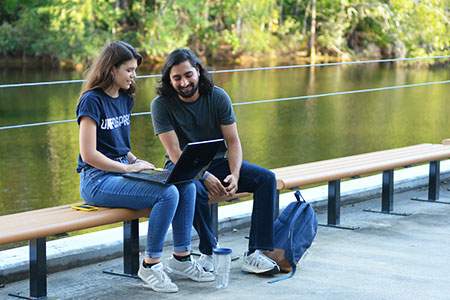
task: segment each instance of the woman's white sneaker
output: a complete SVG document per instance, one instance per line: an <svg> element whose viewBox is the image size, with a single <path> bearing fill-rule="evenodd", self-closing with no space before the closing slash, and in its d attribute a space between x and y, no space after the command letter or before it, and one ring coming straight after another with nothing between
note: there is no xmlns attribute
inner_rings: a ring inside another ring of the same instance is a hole
<svg viewBox="0 0 450 300"><path fill-rule="evenodd" d="M276 274L280 272L279 267L276 262L267 257L261 250L254 250L256 251L249 255L247 251L244 255L243 262L241 269L245 272L259 274Z"/></svg>
<svg viewBox="0 0 450 300"><path fill-rule="evenodd" d="M169 267L172 273L185 277L189 278L194 281L203 282L213 281L216 279L212 273L206 272L195 260L181 262L173 258L169 259Z"/></svg>
<svg viewBox="0 0 450 300"><path fill-rule="evenodd" d="M138 273L138 276L152 289L157 292L168 293L173 293L178 291L178 287L171 280L169 276L165 273L163 264L161 262L149 268L145 268L141 263Z"/></svg>

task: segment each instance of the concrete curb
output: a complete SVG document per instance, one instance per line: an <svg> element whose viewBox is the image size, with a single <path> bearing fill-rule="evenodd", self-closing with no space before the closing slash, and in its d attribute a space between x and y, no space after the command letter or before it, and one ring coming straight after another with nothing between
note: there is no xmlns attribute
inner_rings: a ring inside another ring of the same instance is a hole
<svg viewBox="0 0 450 300"><path fill-rule="evenodd" d="M123 231L122 227L100 231L47 242L47 267L49 273L77 266L85 265L122 256L122 243ZM382 174L341 182L341 203L345 204L367 200L381 195ZM6 278L10 282L28 277L29 259L29 247L25 246L8 250L0 251L0 278ZM219 231L222 232L249 226L252 207L252 200L219 207ZM428 185L429 168L427 163L426 165L396 170L394 177L395 192L400 192L420 188ZM326 208L328 199L328 189L327 185L302 190L303 197L317 209ZM450 161L443 161L440 166L441 172L441 182L450 179ZM293 192L288 192L280 195L280 210L284 209L290 202L294 201ZM141 251L145 246L148 222L141 222L139 226ZM172 243L171 229L166 236L166 246ZM193 231L191 240L197 240L197 233Z"/></svg>

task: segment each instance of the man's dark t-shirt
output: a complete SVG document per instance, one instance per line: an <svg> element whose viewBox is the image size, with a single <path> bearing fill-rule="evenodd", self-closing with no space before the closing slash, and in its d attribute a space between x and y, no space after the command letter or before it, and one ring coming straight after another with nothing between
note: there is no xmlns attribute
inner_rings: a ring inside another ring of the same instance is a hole
<svg viewBox="0 0 450 300"><path fill-rule="evenodd" d="M227 93L221 88L214 86L211 92L206 95L201 93L197 100L189 103L182 101L177 95L165 96L159 96L154 99L151 104L151 113L155 135L174 130L179 140L181 150L187 143L192 142L222 138L221 125L229 125L235 123L236 121L231 101ZM225 157L227 149L225 143L222 148L218 153L215 158Z"/></svg>

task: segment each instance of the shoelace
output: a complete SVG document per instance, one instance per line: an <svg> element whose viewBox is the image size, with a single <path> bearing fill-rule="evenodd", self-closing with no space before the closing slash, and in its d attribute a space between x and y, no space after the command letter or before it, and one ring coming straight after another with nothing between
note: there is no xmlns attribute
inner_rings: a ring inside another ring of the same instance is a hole
<svg viewBox="0 0 450 300"><path fill-rule="evenodd" d="M255 251L255 254L251 260L250 259L250 264L254 265L254 266L258 267L266 261L268 261L274 264L276 264L275 262L266 256L265 257L262 253L258 252L256 253Z"/></svg>
<svg viewBox="0 0 450 300"><path fill-rule="evenodd" d="M262 256L261 255L257 255L256 260L255 258L256 263L255 261L256 266L258 266L258 267L265 262L264 261L264 260Z"/></svg>
<svg viewBox="0 0 450 300"><path fill-rule="evenodd" d="M153 270L156 275L160 281L164 283L167 282L171 282L171 280L169 276L165 273L164 268L170 270L172 270L168 267L164 266L165 267L158 270L157 271Z"/></svg>
<svg viewBox="0 0 450 300"><path fill-rule="evenodd" d="M194 272L195 272L197 276L201 276L199 275L202 274L203 269L196 261L192 261Z"/></svg>

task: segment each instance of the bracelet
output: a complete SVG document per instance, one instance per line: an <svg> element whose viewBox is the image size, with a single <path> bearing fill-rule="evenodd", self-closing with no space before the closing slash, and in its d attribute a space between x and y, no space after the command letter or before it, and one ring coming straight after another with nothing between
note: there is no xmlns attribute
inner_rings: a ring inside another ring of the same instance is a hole
<svg viewBox="0 0 450 300"><path fill-rule="evenodd" d="M210 174L207 170L206 173L202 179L201 181L204 182L204 181L211 173Z"/></svg>
<svg viewBox="0 0 450 300"><path fill-rule="evenodd" d="M132 164L133 164L137 162L138 158L135 158L134 160L129 163Z"/></svg>

